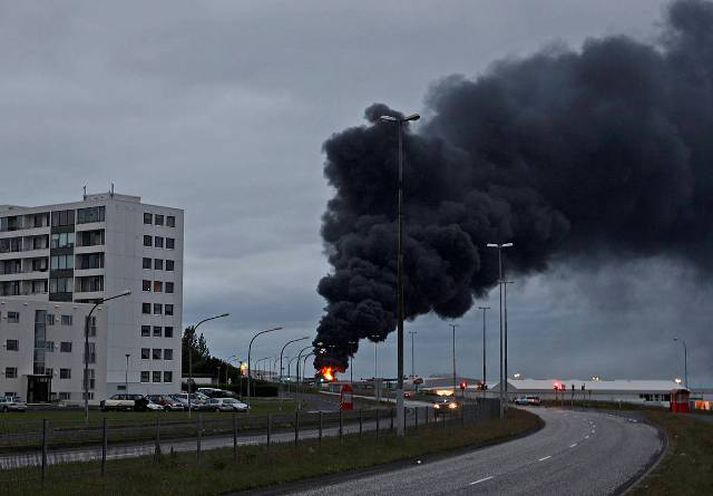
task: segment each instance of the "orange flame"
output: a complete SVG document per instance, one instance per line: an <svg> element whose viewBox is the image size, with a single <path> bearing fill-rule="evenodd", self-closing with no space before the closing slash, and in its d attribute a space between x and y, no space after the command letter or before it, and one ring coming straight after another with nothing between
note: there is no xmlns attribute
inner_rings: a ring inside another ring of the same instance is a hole
<svg viewBox="0 0 713 496"><path fill-rule="evenodd" d="M322 376L325 381L330 381L330 382L335 380L335 375L334 371L332 367L327 366L322 368L320 372Z"/></svg>

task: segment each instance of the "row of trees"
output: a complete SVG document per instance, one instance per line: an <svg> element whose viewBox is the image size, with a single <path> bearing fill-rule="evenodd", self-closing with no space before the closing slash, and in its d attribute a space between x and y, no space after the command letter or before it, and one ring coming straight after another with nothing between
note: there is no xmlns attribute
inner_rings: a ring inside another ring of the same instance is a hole
<svg viewBox="0 0 713 496"><path fill-rule="evenodd" d="M219 383L228 383L237 384L240 379L240 368L222 359L212 356L202 333L197 335L195 331L192 327L188 327L184 331L182 339L182 371L184 376L189 375L189 368L192 363L192 374L195 376L204 376L217 377Z"/></svg>

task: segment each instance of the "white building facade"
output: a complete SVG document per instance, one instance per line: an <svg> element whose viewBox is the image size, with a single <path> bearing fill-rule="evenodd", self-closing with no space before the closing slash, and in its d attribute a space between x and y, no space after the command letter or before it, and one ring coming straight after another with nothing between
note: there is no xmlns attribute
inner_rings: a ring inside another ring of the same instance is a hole
<svg viewBox="0 0 713 496"><path fill-rule="evenodd" d="M140 197L107 193L85 196L81 202L33 207L0 206L0 394L19 394L31 402L58 400L80 403L84 398L84 330L87 315L96 301L129 290L131 294L102 304L94 312L89 332L88 367L89 399L93 404L117 392L152 393L176 392L180 389L183 280L183 210L141 203Z"/></svg>

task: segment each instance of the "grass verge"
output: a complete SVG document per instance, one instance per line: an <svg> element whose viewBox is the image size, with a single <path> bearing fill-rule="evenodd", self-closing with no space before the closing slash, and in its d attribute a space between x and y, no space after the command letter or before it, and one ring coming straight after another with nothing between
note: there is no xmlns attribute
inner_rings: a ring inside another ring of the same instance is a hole
<svg viewBox="0 0 713 496"><path fill-rule="evenodd" d="M648 421L662 429L666 433L669 445L667 454L655 470L643 479L629 494L637 496L675 496L713 494L713 425L695 419L685 415L674 415L666 410L641 410Z"/></svg>
<svg viewBox="0 0 713 496"><path fill-rule="evenodd" d="M232 449L224 449L206 452L201 463L197 465L195 454L165 455L158 459L123 460L111 462L107 475L99 478L98 464L78 464L51 467L44 485L37 479L37 469L4 472L0 488L2 494L59 496L68 495L144 495L151 496L180 494L184 496L197 495L215 495L270 486L338 473L364 469L384 464L461 449L481 447L510 439L539 429L543 425L540 418L528 412L512 409L504 421L494 420L462 427L457 421L452 424L421 426L402 440L384 432L377 440L374 433L345 436L341 441L336 438L325 438L321 445L316 441L303 441L296 447L290 444L272 446L269 452L263 445L240 448L238 463L234 461Z"/></svg>

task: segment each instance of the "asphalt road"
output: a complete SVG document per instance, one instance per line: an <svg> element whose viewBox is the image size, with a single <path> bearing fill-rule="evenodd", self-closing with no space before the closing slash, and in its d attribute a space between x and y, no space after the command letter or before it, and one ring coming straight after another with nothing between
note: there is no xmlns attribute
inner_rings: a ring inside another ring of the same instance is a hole
<svg viewBox="0 0 713 496"><path fill-rule="evenodd" d="M589 411L569 411L545 408L532 410L545 420L546 426L535 434L502 444L431 462L349 479L343 481L282 494L317 495L365 495L388 494L422 495L461 494L518 495L604 495L615 494L632 479L638 477L657 456L663 448L663 442L654 428L633 418Z"/></svg>

